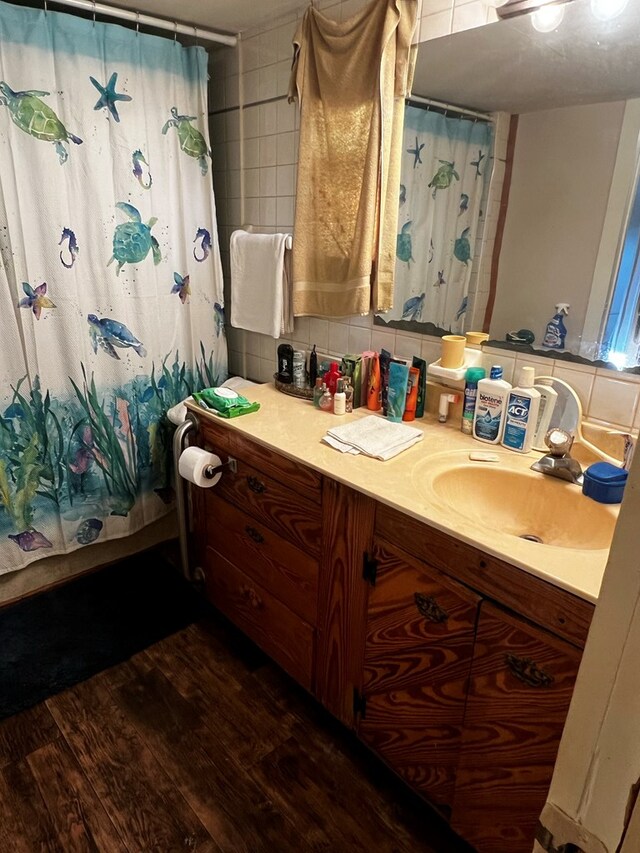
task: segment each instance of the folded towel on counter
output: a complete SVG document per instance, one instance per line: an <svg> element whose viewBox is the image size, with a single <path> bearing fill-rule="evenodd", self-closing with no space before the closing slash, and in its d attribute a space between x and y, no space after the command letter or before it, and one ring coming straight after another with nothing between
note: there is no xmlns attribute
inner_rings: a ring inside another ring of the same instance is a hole
<svg viewBox="0 0 640 853"><path fill-rule="evenodd" d="M287 234L257 234L237 229L232 234L230 240L231 286L231 326L279 338L281 334L293 330L292 301L289 291L291 286L288 260L285 265L285 254Z"/></svg>
<svg viewBox="0 0 640 853"><path fill-rule="evenodd" d="M404 424L389 421L379 416L372 415L329 429L327 435L323 436L323 441L342 452L353 454L361 453L384 461L390 459L424 438L422 431L414 427L410 427Z"/></svg>

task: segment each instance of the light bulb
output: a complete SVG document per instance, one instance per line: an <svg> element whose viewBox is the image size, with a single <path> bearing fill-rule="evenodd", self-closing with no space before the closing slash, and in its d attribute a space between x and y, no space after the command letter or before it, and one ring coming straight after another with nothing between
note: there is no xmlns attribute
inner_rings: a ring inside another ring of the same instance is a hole
<svg viewBox="0 0 640 853"><path fill-rule="evenodd" d="M564 17L565 5L551 4L537 9L531 16L531 21L533 26L537 31L545 33L555 30L559 25Z"/></svg>
<svg viewBox="0 0 640 853"><path fill-rule="evenodd" d="M624 10L628 3L628 0L591 0L591 9L592 13L598 20L607 21L617 17Z"/></svg>

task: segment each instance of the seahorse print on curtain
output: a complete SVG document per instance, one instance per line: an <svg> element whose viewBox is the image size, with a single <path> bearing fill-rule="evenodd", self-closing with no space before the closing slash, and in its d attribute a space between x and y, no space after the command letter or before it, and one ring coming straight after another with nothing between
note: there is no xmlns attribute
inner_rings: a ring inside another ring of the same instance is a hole
<svg viewBox="0 0 640 853"><path fill-rule="evenodd" d="M203 48L183 48L177 42L65 14L0 4L0 341L0 574L23 567L32 560L130 534L168 512L172 508L171 429L165 411L199 388L220 384L227 376L223 289L214 199L208 166L211 157L207 125L207 57Z"/></svg>

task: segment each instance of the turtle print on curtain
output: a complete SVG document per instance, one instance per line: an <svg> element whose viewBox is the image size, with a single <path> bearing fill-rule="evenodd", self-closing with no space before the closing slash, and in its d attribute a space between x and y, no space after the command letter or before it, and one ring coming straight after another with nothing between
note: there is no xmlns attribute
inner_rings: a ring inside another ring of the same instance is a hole
<svg viewBox="0 0 640 853"><path fill-rule="evenodd" d="M405 114L396 257L394 309L378 316L383 320L405 321L412 330L420 329L413 324L432 324L437 332L462 331L467 307L474 246L486 171L490 160L491 126L485 122L445 116L441 113L407 105Z"/></svg>
<svg viewBox="0 0 640 853"><path fill-rule="evenodd" d="M171 510L171 430L165 412L196 389L220 384L227 376L222 279L207 127L207 55L202 48L184 49L176 42L68 15L0 4L0 569L0 573L17 569L38 558L129 534Z"/></svg>

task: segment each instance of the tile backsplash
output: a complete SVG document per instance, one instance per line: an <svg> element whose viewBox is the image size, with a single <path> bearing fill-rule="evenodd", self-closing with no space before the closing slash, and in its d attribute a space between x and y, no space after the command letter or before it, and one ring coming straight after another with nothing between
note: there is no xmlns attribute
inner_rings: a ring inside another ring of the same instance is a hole
<svg viewBox="0 0 640 853"><path fill-rule="evenodd" d="M415 355L423 358L429 363L440 357L440 343L437 338L398 332L373 325L370 317L353 317L337 322L313 318L297 318L293 333L278 340L232 328L228 328L229 362L231 373L242 375L259 382L272 381L276 366L276 352L278 344L287 340L294 347L308 352L314 344L321 355L339 359L345 352L356 353L371 349L378 351L384 348L403 358ZM482 364L488 370L492 364L502 364L505 379L514 384L521 366L534 366L536 376L553 376L566 382L575 390L581 402L585 420L619 430L640 430L640 376L564 361L509 352L504 350L484 347ZM243 363L242 347L246 345L246 363Z"/></svg>

